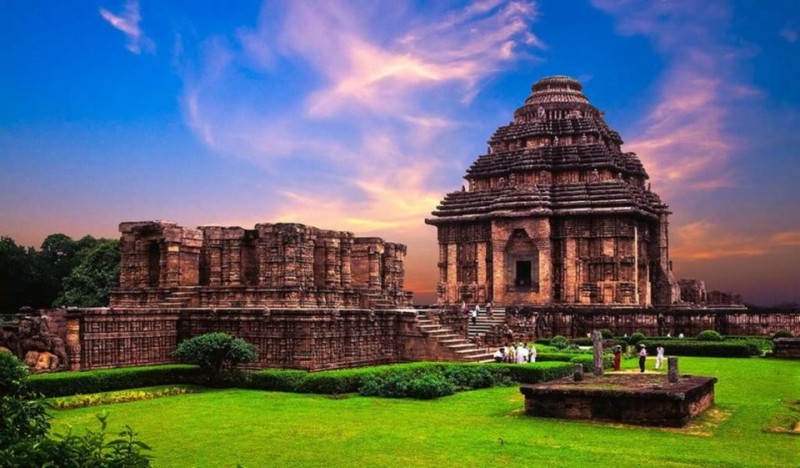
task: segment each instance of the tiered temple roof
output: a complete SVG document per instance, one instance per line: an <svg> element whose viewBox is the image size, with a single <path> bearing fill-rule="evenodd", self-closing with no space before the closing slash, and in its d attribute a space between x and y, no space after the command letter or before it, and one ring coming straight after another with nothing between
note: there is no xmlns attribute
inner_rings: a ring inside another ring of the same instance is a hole
<svg viewBox="0 0 800 468"><path fill-rule="evenodd" d="M534 85L532 93L514 114L514 121L498 129L490 139L488 153L480 156L468 169L465 177L469 183L470 190L449 193L433 213L435 217L426 221L430 224L448 222L455 218L485 219L495 214L516 216L534 213L556 215L574 214L582 210L628 212L654 217L667 211L667 207L644 183L649 177L635 153L621 151L622 140L617 132L609 128L603 119L603 113L589 103L578 81L563 75L543 79Z"/></svg>

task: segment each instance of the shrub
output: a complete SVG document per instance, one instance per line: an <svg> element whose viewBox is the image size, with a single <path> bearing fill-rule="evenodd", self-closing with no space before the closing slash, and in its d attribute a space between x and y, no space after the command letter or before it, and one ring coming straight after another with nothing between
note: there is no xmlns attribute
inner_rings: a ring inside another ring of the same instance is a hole
<svg viewBox="0 0 800 468"><path fill-rule="evenodd" d="M222 370L234 369L237 365L255 361L257 357L254 346L239 338L235 338L225 333L217 332L200 335L184 341L179 344L173 355L184 363L195 364L212 376L219 374Z"/></svg>
<svg viewBox="0 0 800 468"><path fill-rule="evenodd" d="M772 337L773 339L782 338L789 338L793 337L793 335L791 331L787 330L778 330Z"/></svg>
<svg viewBox="0 0 800 468"><path fill-rule="evenodd" d="M299 392L308 373L309 372L297 370L283 370L267 369L250 374L247 386L251 388L270 391L295 392Z"/></svg>
<svg viewBox="0 0 800 468"><path fill-rule="evenodd" d="M603 339L610 339L614 338L614 333L609 329L605 328L600 330L601 335Z"/></svg>
<svg viewBox="0 0 800 468"><path fill-rule="evenodd" d="M553 361L549 362L540 362L525 364L496 364L496 366L501 366L507 370L511 379L520 383L530 384L548 381L571 375L572 371L572 365L567 362L560 362Z"/></svg>
<svg viewBox="0 0 800 468"><path fill-rule="evenodd" d="M631 335L628 340L628 344L634 345L638 345L639 343L643 341L647 338L645 334L638 332L636 332Z"/></svg>
<svg viewBox="0 0 800 468"><path fill-rule="evenodd" d="M201 373L199 367L186 365L164 365L76 372L68 372L33 375L28 380L28 386L34 391L46 397L51 397L102 392L181 383L197 383Z"/></svg>
<svg viewBox="0 0 800 468"><path fill-rule="evenodd" d="M585 372L593 372L594 368L594 359L592 355L573 356L569 361L572 364L581 364ZM613 357L608 355L603 355L603 368L608 369L613 368Z"/></svg>
<svg viewBox="0 0 800 468"><path fill-rule="evenodd" d="M149 456L143 454L142 450L150 450L147 445L135 439L136 434L129 426L120 434L121 438L106 442L106 424L107 414L98 416L102 429L98 432L87 432L83 437L69 433L65 436L47 437L50 425L45 405L42 400L34 399L26 390L27 370L16 357L0 353L0 384L5 389L0 395L0 466L6 467L51 466L111 466L140 467L149 466Z"/></svg>
<svg viewBox="0 0 800 468"><path fill-rule="evenodd" d="M406 396L419 399L431 399L451 395L455 392L455 386L440 374L432 373L428 373L410 380L406 387Z"/></svg>
<svg viewBox="0 0 800 468"><path fill-rule="evenodd" d="M54 398L49 403L53 408L61 410L79 408L104 404L111 404L154 399L169 396L180 395L192 393L192 389L184 387L169 387L167 388L162 388L138 390L131 390L100 393L85 395L76 395L65 397Z"/></svg>
<svg viewBox="0 0 800 468"><path fill-rule="evenodd" d="M562 349L566 348L569 344L569 342L566 337L565 337L561 335L558 335L553 337L550 341L550 345L558 349Z"/></svg>
<svg viewBox="0 0 800 468"><path fill-rule="evenodd" d="M684 340L651 340L645 342L649 352L652 354L658 345L665 347L665 355L692 356L719 357L750 357L750 348L745 342L707 342Z"/></svg>
<svg viewBox="0 0 800 468"><path fill-rule="evenodd" d="M723 337L719 333L714 330L705 330L701 332L697 335L696 340L701 341L706 341L719 342L723 341Z"/></svg>

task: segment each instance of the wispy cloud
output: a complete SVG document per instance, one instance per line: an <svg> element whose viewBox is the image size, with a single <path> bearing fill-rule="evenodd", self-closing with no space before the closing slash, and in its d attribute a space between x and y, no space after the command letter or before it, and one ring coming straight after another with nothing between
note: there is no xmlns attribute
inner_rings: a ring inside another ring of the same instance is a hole
<svg viewBox="0 0 800 468"><path fill-rule="evenodd" d="M737 176L733 168L736 147L744 142L727 124L735 117L735 106L742 101L759 95L759 91L736 77L736 70L751 53L747 48L727 43L724 33L731 17L726 4L718 2L632 2L625 0L595 0L594 5L616 16L618 32L625 35L642 35L649 38L658 52L665 58L666 68L657 86L657 97L649 113L631 133L634 137L626 143L626 148L638 154L648 170L658 191L667 197L685 191L718 189L732 184Z"/></svg>
<svg viewBox="0 0 800 468"><path fill-rule="evenodd" d="M787 25L779 31L779 35L783 38L789 43L793 43L797 42L798 38L800 38L800 32L797 27L792 27Z"/></svg>
<svg viewBox="0 0 800 468"><path fill-rule="evenodd" d="M140 26L141 19L138 0L128 0L122 13L116 14L104 8L99 9L100 15L112 26L123 33L127 38L126 48L131 52L138 55L143 51L152 53L155 49L155 45L152 40L145 36L142 32Z"/></svg>
<svg viewBox="0 0 800 468"><path fill-rule="evenodd" d="M276 180L269 219L310 223L323 227L408 236L426 229L422 222L449 187L441 187L437 175L455 147L452 143L463 126L460 113L480 89L481 83L515 62L529 58L544 44L530 31L537 14L533 2L488 0L457 9L429 12L434 19L424 24L410 5L398 2L357 8L350 2L337 1L264 3L257 28L237 30L234 38L208 38L200 48L202 60L185 75L184 108L187 123L203 143L220 153L246 159L270 172L279 166L292 171L293 176ZM291 63L303 76L286 76L284 64ZM299 184L296 180L315 180L314 184Z"/></svg>

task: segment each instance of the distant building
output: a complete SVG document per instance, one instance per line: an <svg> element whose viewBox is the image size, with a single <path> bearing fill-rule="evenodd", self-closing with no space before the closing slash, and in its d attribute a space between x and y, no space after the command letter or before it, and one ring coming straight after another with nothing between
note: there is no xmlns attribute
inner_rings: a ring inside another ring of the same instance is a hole
<svg viewBox="0 0 800 468"><path fill-rule="evenodd" d="M499 128L489 140L487 153L476 159L464 175L469 187L447 194L426 222L437 227L439 247L438 303L445 304L492 301L499 304L637 306L670 305L679 302L680 292L672 273L668 249L668 206L649 188L647 173L635 153L622 152L620 135L605 123L602 112L590 104L577 80L563 76L552 76L536 82L523 106L516 110L513 121Z"/></svg>

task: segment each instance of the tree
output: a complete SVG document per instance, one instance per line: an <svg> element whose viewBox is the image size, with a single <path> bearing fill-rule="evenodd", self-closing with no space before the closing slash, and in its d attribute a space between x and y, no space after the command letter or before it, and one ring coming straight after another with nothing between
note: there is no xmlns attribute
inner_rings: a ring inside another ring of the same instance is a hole
<svg viewBox="0 0 800 468"><path fill-rule="evenodd" d="M110 290L118 285L120 256L119 251L119 241L111 239L99 239L92 247L80 251L77 256L78 263L64 279L63 284L63 291L55 301L55 305L62 306L93 307L108 306Z"/></svg>
<svg viewBox="0 0 800 468"><path fill-rule="evenodd" d="M257 356L254 346L239 338L235 338L225 333L218 332L200 335L180 343L173 355L184 363L195 364L207 373L213 376L217 375L224 369L234 369L237 365L255 361Z"/></svg>
<svg viewBox="0 0 800 468"><path fill-rule="evenodd" d="M36 254L34 250L17 245L13 239L3 236L0 240L0 313L10 313L17 312L22 306L41 307L49 307L49 302L43 303L37 294Z"/></svg>

